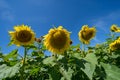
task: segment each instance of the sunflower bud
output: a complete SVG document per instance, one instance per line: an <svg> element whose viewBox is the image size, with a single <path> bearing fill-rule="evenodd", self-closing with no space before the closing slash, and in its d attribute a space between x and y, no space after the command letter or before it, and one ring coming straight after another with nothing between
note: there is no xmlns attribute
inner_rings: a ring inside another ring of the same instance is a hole
<svg viewBox="0 0 120 80"><path fill-rule="evenodd" d="M71 39L70 44L71 45L73 43Z"/></svg>
<svg viewBox="0 0 120 80"><path fill-rule="evenodd" d="M35 38L35 41L39 43L41 42L41 39L39 38Z"/></svg>

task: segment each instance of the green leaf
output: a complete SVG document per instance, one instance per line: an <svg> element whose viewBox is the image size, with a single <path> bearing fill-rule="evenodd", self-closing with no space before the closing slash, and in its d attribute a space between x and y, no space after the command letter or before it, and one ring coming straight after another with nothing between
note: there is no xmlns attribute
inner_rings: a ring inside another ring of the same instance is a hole
<svg viewBox="0 0 120 80"><path fill-rule="evenodd" d="M80 44L78 44L74 46L71 46L72 49L76 48L80 48Z"/></svg>
<svg viewBox="0 0 120 80"><path fill-rule="evenodd" d="M83 59L82 58L81 55L80 57L81 53L73 53L72 56L79 59Z"/></svg>
<svg viewBox="0 0 120 80"><path fill-rule="evenodd" d="M39 68L35 67L36 68L31 69L30 74L35 74L39 72Z"/></svg>
<svg viewBox="0 0 120 80"><path fill-rule="evenodd" d="M8 77L9 77L9 78L14 76L15 74L19 72L20 67L20 63L17 63L17 64L11 67L10 67L5 64L4 64L0 66L0 80L4 79Z"/></svg>
<svg viewBox="0 0 120 80"><path fill-rule="evenodd" d="M37 51L33 51L32 54L32 56L39 56L39 55Z"/></svg>
<svg viewBox="0 0 120 80"><path fill-rule="evenodd" d="M92 54L87 54L85 58L84 59L89 62L96 65L97 63L97 58L94 53L90 53Z"/></svg>
<svg viewBox="0 0 120 80"><path fill-rule="evenodd" d="M32 56L38 56L36 57L44 56L44 53L41 51L33 51L32 54Z"/></svg>
<svg viewBox="0 0 120 80"><path fill-rule="evenodd" d="M60 72L59 71L59 66L55 66L53 67L47 67L49 68L48 71L49 76L49 80L60 80L61 76Z"/></svg>
<svg viewBox="0 0 120 80"><path fill-rule="evenodd" d="M18 50L19 49L16 49L14 50L8 54L3 57L5 58L3 58L5 61L10 59L14 59L12 60L17 59L18 53L17 54Z"/></svg>
<svg viewBox="0 0 120 80"><path fill-rule="evenodd" d="M8 44L8 46L11 46L12 45L14 40L11 40Z"/></svg>
<svg viewBox="0 0 120 80"><path fill-rule="evenodd" d="M63 77L62 76L62 80L71 80L72 76L73 71L74 72L69 66L68 70L67 70L62 67L61 66L60 71Z"/></svg>
<svg viewBox="0 0 120 80"><path fill-rule="evenodd" d="M87 62L83 65L85 66L84 70L82 67L82 71L88 76L90 80L92 80L93 74L95 70L97 62L97 59L95 55L93 54L86 54L88 55L84 58Z"/></svg>
<svg viewBox="0 0 120 80"><path fill-rule="evenodd" d="M120 68L117 67L117 66L103 63L101 63L101 64L105 70L106 74L107 75L105 80L120 80Z"/></svg>
<svg viewBox="0 0 120 80"><path fill-rule="evenodd" d="M43 61L43 64L55 66L53 65L57 64L55 63L55 59L52 57L47 57L49 58L45 58Z"/></svg>
<svg viewBox="0 0 120 80"><path fill-rule="evenodd" d="M44 52L46 50L46 46L42 44L41 50L42 49Z"/></svg>
<svg viewBox="0 0 120 80"><path fill-rule="evenodd" d="M73 66L75 65L80 68L84 68L83 69L85 68L84 64L86 61L82 59L78 59L78 58L73 57L69 59L68 63Z"/></svg>
<svg viewBox="0 0 120 80"><path fill-rule="evenodd" d="M32 49L37 50L37 47L33 44L28 45L24 46L27 47L27 50Z"/></svg>
<svg viewBox="0 0 120 80"><path fill-rule="evenodd" d="M3 58L3 54L1 52L0 54L0 58Z"/></svg>
<svg viewBox="0 0 120 80"><path fill-rule="evenodd" d="M109 57L111 58L118 58L120 55L118 54L113 54L113 55Z"/></svg>

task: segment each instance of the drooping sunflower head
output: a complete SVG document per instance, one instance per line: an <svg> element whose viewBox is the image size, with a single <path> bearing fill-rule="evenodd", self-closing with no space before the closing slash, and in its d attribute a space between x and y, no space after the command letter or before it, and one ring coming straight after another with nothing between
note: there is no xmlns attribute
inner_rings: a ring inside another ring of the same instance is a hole
<svg viewBox="0 0 120 80"><path fill-rule="evenodd" d="M29 26L25 25L17 25L19 26L14 26L14 30L16 31L9 31L10 37L11 35L11 40L14 42L12 43L18 46L23 46L28 45L33 43L35 39L35 34L31 29Z"/></svg>
<svg viewBox="0 0 120 80"><path fill-rule="evenodd" d="M69 32L61 26L57 27L59 28L54 28L49 30L48 34L44 36L44 44L48 50L52 52L52 53L59 54L63 54L65 50L67 50L70 46L70 40L71 42L70 37L70 32Z"/></svg>
<svg viewBox="0 0 120 80"><path fill-rule="evenodd" d="M120 32L120 30L117 25L113 24L110 29L112 32Z"/></svg>
<svg viewBox="0 0 120 80"><path fill-rule="evenodd" d="M120 38L119 38L113 42L109 45L110 50L114 51L115 50L120 50Z"/></svg>
<svg viewBox="0 0 120 80"><path fill-rule="evenodd" d="M85 44L89 44L91 39L94 38L94 37L96 33L96 31L95 27L89 28L88 25L84 25L83 27L82 25L82 28L79 32L78 34L80 41L84 43Z"/></svg>

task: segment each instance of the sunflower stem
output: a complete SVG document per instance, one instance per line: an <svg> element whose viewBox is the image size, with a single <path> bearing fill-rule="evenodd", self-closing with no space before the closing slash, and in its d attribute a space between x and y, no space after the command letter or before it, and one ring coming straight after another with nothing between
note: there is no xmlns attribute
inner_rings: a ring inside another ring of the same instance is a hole
<svg viewBox="0 0 120 80"><path fill-rule="evenodd" d="M23 64L21 70L21 76L20 80L25 80L24 75L25 64L27 52L27 48L25 47L24 46L24 51Z"/></svg>
<svg viewBox="0 0 120 80"><path fill-rule="evenodd" d="M115 37L114 36L114 32L111 32L111 37L113 41Z"/></svg>
<svg viewBox="0 0 120 80"><path fill-rule="evenodd" d="M82 47L82 52L84 58L86 56L85 51L85 44L83 42Z"/></svg>

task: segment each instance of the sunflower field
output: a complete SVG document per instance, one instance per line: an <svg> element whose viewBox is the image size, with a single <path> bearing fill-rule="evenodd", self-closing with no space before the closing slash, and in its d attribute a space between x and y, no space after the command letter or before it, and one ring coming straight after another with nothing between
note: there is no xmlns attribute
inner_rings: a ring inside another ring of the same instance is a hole
<svg viewBox="0 0 120 80"><path fill-rule="evenodd" d="M87 25L83 25L79 32L78 33L78 38L81 42L76 45L72 45L72 42L75 42L70 39L71 32L70 32L62 26L55 27L50 29L46 35L39 37L41 38L36 38L36 35L34 31L29 26L25 25L20 25L14 26L14 31L8 31L9 36L10 34L10 39L9 48L11 45L15 45L19 47L23 47L24 48L23 55L20 54L18 49L16 49L7 54L4 54L1 50L0 53L0 80L120 80L120 37L115 34L120 33L120 29L117 25L113 24L110 28L111 33L109 34L109 38L106 39L106 41L100 44L96 44L95 46L89 46L90 42L96 35L97 31L95 27L90 27ZM50 56L43 54L47 51L51 52Z"/></svg>

